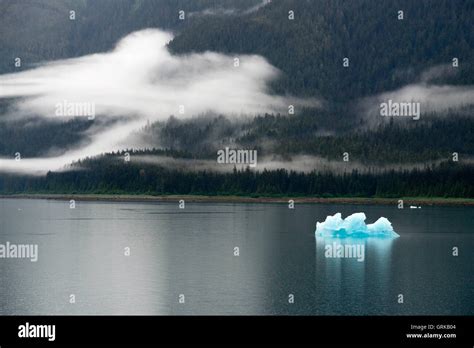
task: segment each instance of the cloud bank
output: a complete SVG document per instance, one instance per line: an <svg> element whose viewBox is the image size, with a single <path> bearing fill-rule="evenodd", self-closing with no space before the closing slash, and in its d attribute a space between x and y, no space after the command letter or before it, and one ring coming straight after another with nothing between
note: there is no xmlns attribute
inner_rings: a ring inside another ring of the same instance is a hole
<svg viewBox="0 0 474 348"><path fill-rule="evenodd" d="M363 116L370 125L377 125L384 121L391 120L380 116L380 104L390 100L395 103L406 103L415 102L420 104L421 114L420 119L424 119L423 116L438 117L448 116L453 111L461 114L465 113L467 116L471 116L474 105L474 86L470 85L463 86L459 86L435 83L435 79L441 79L452 76L456 74L456 69L448 65L439 65L430 68L421 73L418 82L407 85L395 90L381 93L364 99L359 103L359 107Z"/></svg>
<svg viewBox="0 0 474 348"><path fill-rule="evenodd" d="M77 159L132 146L122 142L134 131L147 123L165 119L171 115L186 117L211 112L230 116L251 115L268 112L287 112L289 104L308 107L318 106L318 101L271 95L267 87L270 82L278 77L279 71L258 55L240 55L238 67L233 57L210 52L180 56L171 55L166 45L174 37L169 33L154 29L148 29L133 33L123 38L112 52L45 63L34 69L0 76L0 98L17 98L12 113L16 117L30 117L57 118L58 104L86 104L94 106L95 118L110 117L121 120L104 129L99 129L92 137L91 143L85 147L70 151L60 157L16 160L0 158L0 171L24 172L57 170Z"/></svg>

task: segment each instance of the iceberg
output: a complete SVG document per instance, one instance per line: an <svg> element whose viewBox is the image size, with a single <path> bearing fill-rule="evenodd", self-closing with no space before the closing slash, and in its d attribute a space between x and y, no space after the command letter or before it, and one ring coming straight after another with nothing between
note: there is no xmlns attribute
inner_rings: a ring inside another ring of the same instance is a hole
<svg viewBox="0 0 474 348"><path fill-rule="evenodd" d="M337 238L353 237L357 238L374 237L382 237L395 238L400 236L394 231L390 221L386 217L381 217L375 222L371 224L365 224L366 216L363 212L359 213L355 213L342 220L341 213L337 213L332 216L327 216L325 222L316 222L316 228L315 235L320 237Z"/></svg>

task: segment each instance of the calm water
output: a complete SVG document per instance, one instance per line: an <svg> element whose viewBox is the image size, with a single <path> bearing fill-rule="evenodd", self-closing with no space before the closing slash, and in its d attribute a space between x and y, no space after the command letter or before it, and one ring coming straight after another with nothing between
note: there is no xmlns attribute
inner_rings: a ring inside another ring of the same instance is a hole
<svg viewBox="0 0 474 348"><path fill-rule="evenodd" d="M9 199L0 201L0 243L39 244L39 258L36 263L23 259L0 259L0 314L312 314L317 315L340 314L474 314L474 209L461 207L428 207L400 210L391 206L336 205L332 204L297 205L293 211L281 204L186 204L186 209L180 211L177 204L77 202L76 209L69 209L69 202ZM365 257L363 263L351 258L325 258L325 245L333 241L315 240L315 223L337 212L347 215L359 211L365 212L370 223L382 216L387 217L401 237L394 240L368 239L356 242L364 245ZM459 247L459 257L452 256L453 246ZM75 294L76 304L69 304L70 294ZM184 294L185 304L178 303L179 294ZM125 247L130 247L131 256L124 256ZM289 294L294 294L294 304L289 304ZM234 256L234 247L239 247L240 256ZM403 294L403 305L397 302L399 294Z"/></svg>

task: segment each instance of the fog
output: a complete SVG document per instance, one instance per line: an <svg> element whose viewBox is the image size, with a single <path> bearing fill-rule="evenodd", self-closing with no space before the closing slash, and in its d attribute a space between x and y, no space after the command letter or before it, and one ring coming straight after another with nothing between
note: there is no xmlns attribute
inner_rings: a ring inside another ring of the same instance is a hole
<svg viewBox="0 0 474 348"><path fill-rule="evenodd" d="M422 163L411 163L380 165L371 165L352 160L348 162L327 159L319 156L305 155L296 155L289 159L284 159L278 156L265 156L258 159L256 167L250 170L255 171L285 169L289 171L304 172L306 173L314 171L322 173L350 173L355 170L361 173L377 173L389 171L407 171L415 169L421 170L431 166L438 165L444 161L442 160L426 161ZM134 155L129 159L133 163L138 163L157 165L172 169L184 169L194 171L232 172L234 168L241 170L247 169L248 164L219 164L216 160L204 159L191 159L175 158L157 155ZM467 164L473 164L473 158L464 158L461 162ZM119 156L117 161L123 161L123 157Z"/></svg>
<svg viewBox="0 0 474 348"><path fill-rule="evenodd" d="M380 104L391 100L397 103L406 103L415 102L420 103L420 120L426 120L433 117L443 117L451 115L454 113L472 117L472 112L466 112L474 108L474 86L470 85L452 85L436 83L437 79L444 79L456 75L458 70L449 65L437 65L427 69L420 74L418 81L407 85L395 90L385 92L363 99L359 104L362 117L367 121L369 126L379 124L384 121L389 121L389 118L380 117ZM407 122L413 119L407 118Z"/></svg>
<svg viewBox="0 0 474 348"><path fill-rule="evenodd" d="M86 104L93 107L95 118L112 117L122 120L106 128L95 127L96 133L91 135L91 143L85 147L72 150L59 157L15 160L11 159L0 159L0 170L6 171L43 173L49 170L58 170L72 161L81 158L133 146L122 142L132 133L147 123L165 119L172 115L183 118L208 112L223 114L231 118L260 114L267 112L286 112L289 104L308 107L318 106L318 101L272 95L268 88L269 83L278 77L279 71L260 56L252 55L229 56L212 52L175 56L168 51L167 44L173 38L172 34L157 29L148 29L130 34L121 40L113 51L70 59L43 63L33 69L12 74L0 75L0 98L17 98L10 113L17 119L21 117L41 117L45 119L58 118L58 105L79 105ZM91 116L83 114L76 117ZM239 59L237 66L235 58Z"/></svg>

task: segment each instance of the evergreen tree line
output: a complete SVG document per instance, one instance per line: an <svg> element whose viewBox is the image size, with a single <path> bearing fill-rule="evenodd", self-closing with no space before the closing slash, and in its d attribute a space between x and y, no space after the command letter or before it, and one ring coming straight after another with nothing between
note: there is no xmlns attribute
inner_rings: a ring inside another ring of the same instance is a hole
<svg viewBox="0 0 474 348"><path fill-rule="evenodd" d="M369 172L363 173L356 171L338 174L313 171L308 173L289 171L283 169L270 171L266 170L256 172L248 168L244 170L235 169L227 174L207 171L190 171L174 170L156 166L112 161L103 158L90 161L85 169L62 172L50 172L44 177L1 174L0 179L0 194L32 193L95 194L147 194L154 195L177 194L212 195L245 195L250 196L275 195L337 197L453 197L474 198L474 166L460 164L452 162L430 167L420 170L403 171Z"/></svg>

